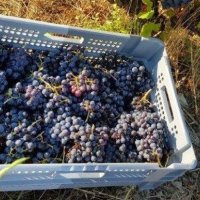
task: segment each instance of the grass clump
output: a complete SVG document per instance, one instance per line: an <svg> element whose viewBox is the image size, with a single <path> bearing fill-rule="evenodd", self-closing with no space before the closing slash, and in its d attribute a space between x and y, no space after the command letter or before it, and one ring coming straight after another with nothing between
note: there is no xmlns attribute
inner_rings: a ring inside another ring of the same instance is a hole
<svg viewBox="0 0 200 200"><path fill-rule="evenodd" d="M94 0L83 0L85 1L77 0L72 0L68 1L66 0L62 1L56 0L49 0L48 2L44 0L29 0L25 1L21 0L13 0L9 1L5 0L2 0L0 4L0 14L10 15L15 16L32 19L43 21L56 23L60 24L64 24L81 27L97 29L125 33L130 33L132 25L132 18L127 14L125 10L116 5L111 3L106 0L101 0L101 2Z"/></svg>

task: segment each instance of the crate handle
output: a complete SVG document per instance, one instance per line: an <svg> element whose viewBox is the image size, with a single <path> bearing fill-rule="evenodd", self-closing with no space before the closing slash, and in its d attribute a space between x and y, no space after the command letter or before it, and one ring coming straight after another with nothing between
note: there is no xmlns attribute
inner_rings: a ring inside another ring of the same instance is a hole
<svg viewBox="0 0 200 200"><path fill-rule="evenodd" d="M80 36L74 35L64 34L49 32L48 32L43 35L49 39L62 42L67 42L71 43L82 44L84 40L84 38Z"/></svg>
<svg viewBox="0 0 200 200"><path fill-rule="evenodd" d="M59 173L59 175L64 177L68 179L83 179L87 178L86 179L90 178L91 179L96 178L94 179L99 178L101 178L105 176L105 172L84 172L80 173Z"/></svg>
<svg viewBox="0 0 200 200"><path fill-rule="evenodd" d="M165 108L166 114L169 121L170 122L172 122L174 120L174 116L171 104L168 93L167 89L164 85L162 88L161 86L161 95L163 99L164 103L164 105L163 105Z"/></svg>

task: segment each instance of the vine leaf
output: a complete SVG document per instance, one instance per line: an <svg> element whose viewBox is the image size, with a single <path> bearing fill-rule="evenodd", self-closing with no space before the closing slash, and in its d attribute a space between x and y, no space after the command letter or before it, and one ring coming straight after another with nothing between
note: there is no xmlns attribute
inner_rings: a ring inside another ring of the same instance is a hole
<svg viewBox="0 0 200 200"><path fill-rule="evenodd" d="M142 0L143 4L145 4L147 7L147 11L150 11L152 9L153 3L151 0Z"/></svg>
<svg viewBox="0 0 200 200"><path fill-rule="evenodd" d="M142 27L140 35L144 37L150 37L151 36L153 31L159 31L160 27L160 24L155 24L157 23L148 22L150 23L145 23Z"/></svg>
<svg viewBox="0 0 200 200"><path fill-rule="evenodd" d="M154 14L154 10L151 10L147 12L142 12L138 14L138 18L141 19L148 19L152 18Z"/></svg>

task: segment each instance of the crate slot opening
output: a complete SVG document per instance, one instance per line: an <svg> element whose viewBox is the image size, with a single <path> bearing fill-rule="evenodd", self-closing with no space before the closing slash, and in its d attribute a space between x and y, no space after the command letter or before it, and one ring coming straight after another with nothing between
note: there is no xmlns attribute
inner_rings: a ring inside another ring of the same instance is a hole
<svg viewBox="0 0 200 200"><path fill-rule="evenodd" d="M76 35L63 34L50 32L48 32L44 34L44 36L52 40L55 40L65 42L80 44L82 44L84 40L84 38Z"/></svg>
<svg viewBox="0 0 200 200"><path fill-rule="evenodd" d="M172 122L174 120L174 116L171 104L168 93L167 89L164 85L161 89L161 95L163 99L164 103L165 101L164 105L166 113L167 119L168 117L169 122Z"/></svg>

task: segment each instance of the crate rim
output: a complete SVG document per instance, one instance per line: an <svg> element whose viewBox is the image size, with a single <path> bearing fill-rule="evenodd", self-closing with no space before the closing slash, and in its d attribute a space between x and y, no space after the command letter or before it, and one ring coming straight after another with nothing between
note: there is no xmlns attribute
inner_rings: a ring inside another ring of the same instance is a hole
<svg viewBox="0 0 200 200"><path fill-rule="evenodd" d="M1 19L12 20L17 20L23 23L25 22L29 23L34 23L36 25L44 25L57 27L62 28L66 28L70 29L86 31L90 33L96 33L96 31L101 34L107 34L112 35L117 37L119 37L117 36L126 38L129 37L136 37L141 39L142 40L153 40L158 43L158 44L164 48L165 46L163 41L157 38L153 37L144 37L139 35L133 34L117 33L119 32L105 31L96 29L92 29L75 26L68 25L64 24L59 24L51 22L48 22L37 20L26 18L19 17L13 16L4 15L0 14L0 21Z"/></svg>

